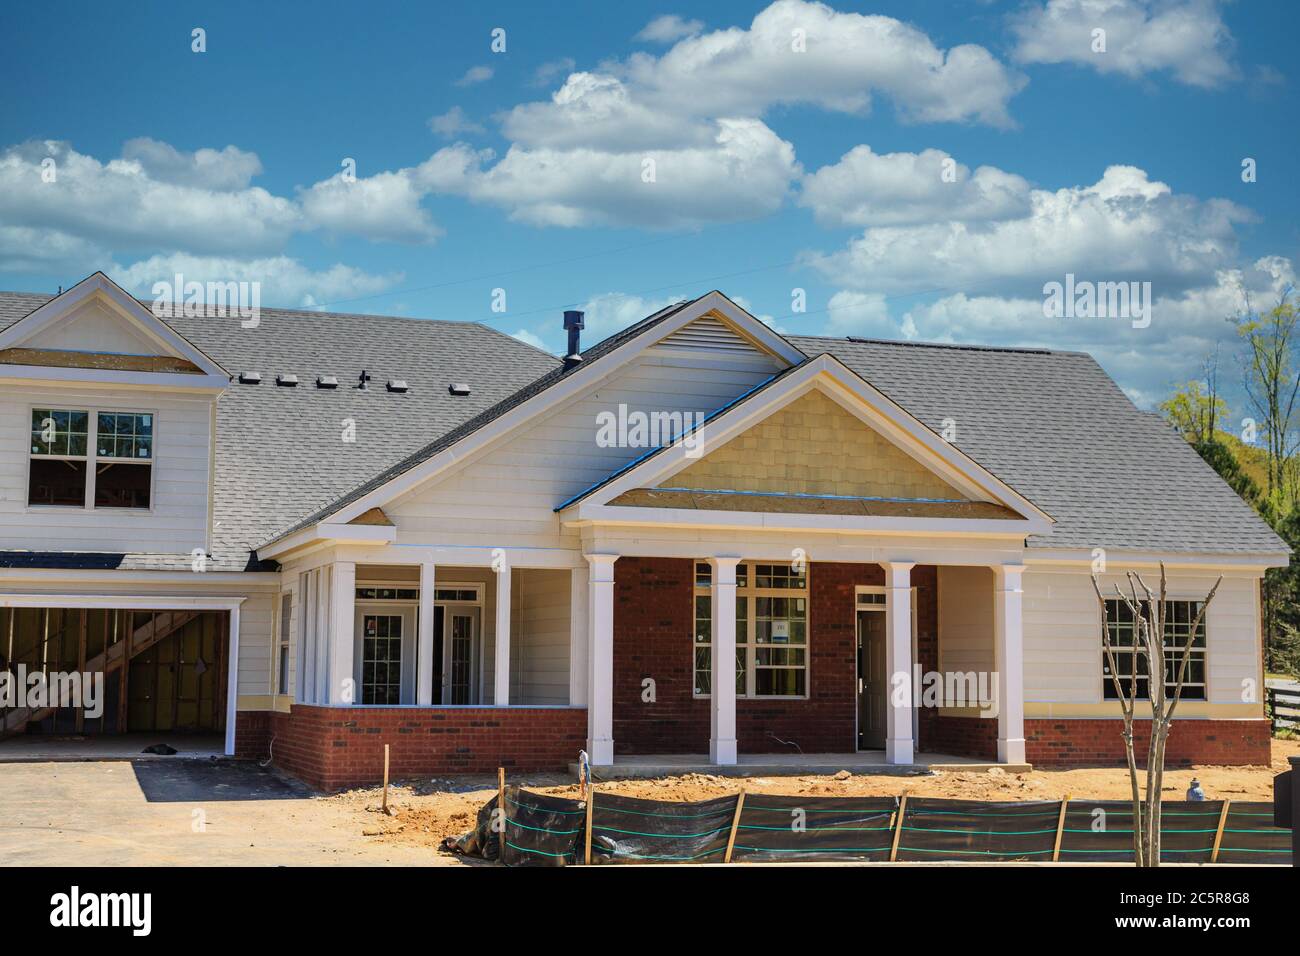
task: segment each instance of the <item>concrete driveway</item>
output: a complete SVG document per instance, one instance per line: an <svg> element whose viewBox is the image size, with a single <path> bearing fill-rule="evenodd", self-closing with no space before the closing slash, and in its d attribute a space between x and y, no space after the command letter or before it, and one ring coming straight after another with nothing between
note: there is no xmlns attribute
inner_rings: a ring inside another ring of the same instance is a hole
<svg viewBox="0 0 1300 956"><path fill-rule="evenodd" d="M380 844L361 836L366 822L355 808L318 797L312 790L248 763L225 760L157 759L132 761L0 763L0 866L330 865L436 865L451 862L428 849Z"/></svg>

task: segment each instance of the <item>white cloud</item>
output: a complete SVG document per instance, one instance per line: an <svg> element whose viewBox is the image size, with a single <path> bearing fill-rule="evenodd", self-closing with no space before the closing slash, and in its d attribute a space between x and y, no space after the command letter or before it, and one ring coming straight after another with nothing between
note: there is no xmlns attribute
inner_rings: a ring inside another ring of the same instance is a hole
<svg viewBox="0 0 1300 956"><path fill-rule="evenodd" d="M484 132L483 126L469 119L460 106L453 106L446 112L437 116L431 117L428 121L429 128L435 133L449 139L463 134Z"/></svg>
<svg viewBox="0 0 1300 956"><path fill-rule="evenodd" d="M78 152L63 141L29 141L0 151L0 218L7 226L35 228L62 235L64 243L77 239L115 250L177 248L206 252L263 252L280 248L300 222L299 211L293 202L258 187L239 188L238 183L250 174L252 153L208 151L210 158L170 151L163 144L137 140L132 147L134 158L113 159L106 163ZM53 159L56 181L44 182L42 162Z"/></svg>
<svg viewBox="0 0 1300 956"><path fill-rule="evenodd" d="M415 243L431 242L443 233L421 205L422 193L409 168L392 172L381 172L369 177L357 177L350 181L345 180L342 172L301 192L300 201L307 226L335 233L346 233L380 241Z"/></svg>
<svg viewBox="0 0 1300 956"><path fill-rule="evenodd" d="M821 224L835 226L909 225L940 220L981 221L1004 219L1029 213L1030 185L1022 177L985 165L973 172L941 150L929 149L916 153L877 154L864 144L848 152L837 162L808 175L803 181L800 204L811 208Z"/></svg>
<svg viewBox="0 0 1300 956"><path fill-rule="evenodd" d="M576 65L575 60L571 57L563 57L543 63L535 70L532 83L537 86L544 86L550 84L556 77L573 71Z"/></svg>
<svg viewBox="0 0 1300 956"><path fill-rule="evenodd" d="M718 120L712 144L701 146L640 152L512 147L494 166L483 165L494 157L491 151L474 152L461 143L440 151L421 167L422 180L433 187L506 207L514 220L549 226L631 225L646 228L671 228L750 218L777 210L800 170L792 147L758 120ZM653 182L645 182L646 160L653 160Z"/></svg>
<svg viewBox="0 0 1300 956"><path fill-rule="evenodd" d="M137 163L146 174L156 181L221 191L236 191L248 188L252 177L263 171L259 156L230 145L219 151L209 148L202 148L193 152L182 152L169 144L146 137L129 140L123 145L122 159Z"/></svg>
<svg viewBox="0 0 1300 956"><path fill-rule="evenodd" d="M605 338L682 299L684 297L648 298L640 295L617 292L595 294L576 308L584 313L584 328L581 334L582 349L586 350ZM513 334L516 338L555 354L560 354L567 345L567 334L562 326L560 312L543 318L528 329L521 329Z"/></svg>
<svg viewBox="0 0 1300 956"><path fill-rule="evenodd" d="M1013 20L1013 31L1017 37L1016 59L1025 63L1071 63L1092 68L1102 73L1117 73L1131 78L1168 69L1181 83L1206 88L1219 86L1236 74L1232 62L1233 38L1223 21L1217 0L1050 0L1044 5L1031 5ZM1094 52L1094 30L1105 30L1105 52Z"/></svg>
<svg viewBox="0 0 1300 956"><path fill-rule="evenodd" d="M891 317L886 298L882 293L842 290L835 293L828 302L827 319L827 333L833 335L888 339L914 339L918 332L910 317L905 317L901 323Z"/></svg>
<svg viewBox="0 0 1300 956"><path fill-rule="evenodd" d="M404 277L400 272L377 276L340 263L322 271L314 271L298 260L285 256L246 259L242 258L174 254L154 256L126 267L117 267L109 274L123 287L144 298L151 297L154 282L169 281L179 272L188 281L261 282L261 305L313 308L332 301L382 292L400 283Z"/></svg>
<svg viewBox="0 0 1300 956"><path fill-rule="evenodd" d="M465 87L479 84L490 80L494 74L493 68L485 65L471 67L459 80L455 81L455 85L459 87Z"/></svg>
<svg viewBox="0 0 1300 956"><path fill-rule="evenodd" d="M944 221L907 226L870 227L838 253L812 256L808 261L836 281L851 288L892 293L955 290L990 292L1035 287L1069 273L1097 280L1139 279L1152 281L1162 296L1197 284L1206 275L1231 263L1238 248L1234 225L1252 218L1250 212L1226 200L1206 200L1173 194L1166 184L1149 180L1145 171L1129 166L1111 166L1096 184L1053 191L1032 189L1028 215L990 223Z"/></svg>
<svg viewBox="0 0 1300 956"><path fill-rule="evenodd" d="M525 343L541 350L550 352L546 345L540 337L532 332L525 329L520 329L513 333L513 337Z"/></svg>
<svg viewBox="0 0 1300 956"><path fill-rule="evenodd" d="M659 43L671 43L686 37L698 34L704 28L704 22L695 19L687 20L676 14L666 14L655 18L636 34L635 39Z"/></svg>

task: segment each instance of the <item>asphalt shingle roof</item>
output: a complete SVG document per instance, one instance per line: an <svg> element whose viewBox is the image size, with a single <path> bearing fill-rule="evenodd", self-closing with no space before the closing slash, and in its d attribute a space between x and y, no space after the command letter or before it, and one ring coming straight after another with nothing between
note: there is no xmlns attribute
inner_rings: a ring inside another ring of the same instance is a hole
<svg viewBox="0 0 1300 956"><path fill-rule="evenodd" d="M986 348L790 336L790 342L808 354L830 353L935 431L942 432L944 419L954 419L959 448L1055 519L1053 533L1029 538L1029 547L1232 553L1287 552L1287 546L1176 432L1158 417L1137 409L1097 363L1086 353Z"/></svg>
<svg viewBox="0 0 1300 956"><path fill-rule="evenodd" d="M218 404L213 570L250 568L250 552L271 539L319 520L443 450L570 375L557 358L480 324L262 308L257 329L242 329L235 318L172 318L170 325L232 373L261 372L261 385L233 384ZM959 448L1056 519L1054 533L1029 539L1030 547L1234 553L1285 552L1286 546L1180 437L1156 417L1138 410L1087 354L789 336L788 341L811 357L829 352L937 432L953 418ZM584 351L585 368L689 304L682 302L656 313ZM0 331L51 299L47 294L0 293ZM127 554L113 560L123 568L189 568L189 555ZM44 566L42 555L0 551L0 566ZM319 389L314 382L321 373L338 376L338 389ZM411 389L403 395L387 392L388 379L404 379ZM297 374L297 387L276 386L276 374ZM470 396L449 395L452 382L470 383ZM355 442L344 442L345 419L355 424ZM365 391L356 387L363 369L373 377Z"/></svg>

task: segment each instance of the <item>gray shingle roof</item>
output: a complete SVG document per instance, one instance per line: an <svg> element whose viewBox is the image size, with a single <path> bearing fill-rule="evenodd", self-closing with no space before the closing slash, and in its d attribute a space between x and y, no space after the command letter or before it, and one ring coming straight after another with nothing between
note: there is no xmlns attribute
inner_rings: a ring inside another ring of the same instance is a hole
<svg viewBox="0 0 1300 956"><path fill-rule="evenodd" d="M432 436L444 435L559 367L559 359L481 324L262 308L257 329L241 329L238 318L173 317L167 323L236 376L249 369L263 374L259 386L233 383L218 403L217 448L214 499L213 570L241 570L247 567L251 550L425 446ZM49 300L49 295L0 293L0 331ZM125 554L119 567L149 569L190 568L189 555ZM317 389L318 374L336 374L340 384L336 390ZM276 374L295 373L300 380L296 388L275 385ZM473 388L469 396L450 396L448 385L464 381ZM385 389L390 378L405 379L410 390L400 394ZM355 422L355 442L343 442L344 419ZM373 377L365 391L356 388L363 368Z"/></svg>
<svg viewBox="0 0 1300 956"><path fill-rule="evenodd" d="M245 569L256 546L322 518L455 443L570 375L556 358L480 324L263 308L258 329L243 330L235 318L172 318L172 327L234 374L249 370L262 373L262 385L233 384L219 402L213 554L215 570ZM948 417L957 422L959 448L1056 519L1054 533L1029 539L1030 547L1237 553L1286 552L1286 546L1183 440L1157 418L1136 408L1088 354L789 336L787 340L810 356L829 352L937 432ZM585 350L586 368L690 303L677 303ZM49 295L0 292L0 331L49 300ZM124 568L189 568L189 555L126 554L115 565ZM32 566L38 555L0 551L0 566ZM411 390L399 395L384 389L388 378L405 379ZM316 389L319 374L337 375L337 390ZM275 385L275 376L294 373L301 383L292 389ZM448 394L452 381L472 385L469 397ZM344 418L355 422L356 442L343 442ZM356 388L362 368L373 377L367 390Z"/></svg>
<svg viewBox="0 0 1300 956"><path fill-rule="evenodd" d="M1057 520L1051 534L1029 538L1030 548L1133 549L1147 551L1236 553L1287 552L1287 547L1167 423L1135 407L1090 355L1074 352L1004 349L790 336L789 340L807 354L830 353L938 433L948 417L957 423L957 447Z"/></svg>

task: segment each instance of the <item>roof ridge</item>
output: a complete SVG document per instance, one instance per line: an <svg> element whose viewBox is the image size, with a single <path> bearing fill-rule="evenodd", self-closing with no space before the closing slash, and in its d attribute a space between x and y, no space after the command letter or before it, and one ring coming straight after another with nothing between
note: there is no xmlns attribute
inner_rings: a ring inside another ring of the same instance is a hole
<svg viewBox="0 0 1300 956"><path fill-rule="evenodd" d="M813 339L831 342L847 342L853 344L862 344L988 352L1003 352L1017 354L1063 355L1090 355L1086 351L1078 350L1039 348L1024 346L1003 346L986 344L934 342L928 341L911 341L855 336L833 336L792 333L787 337L795 339Z"/></svg>

